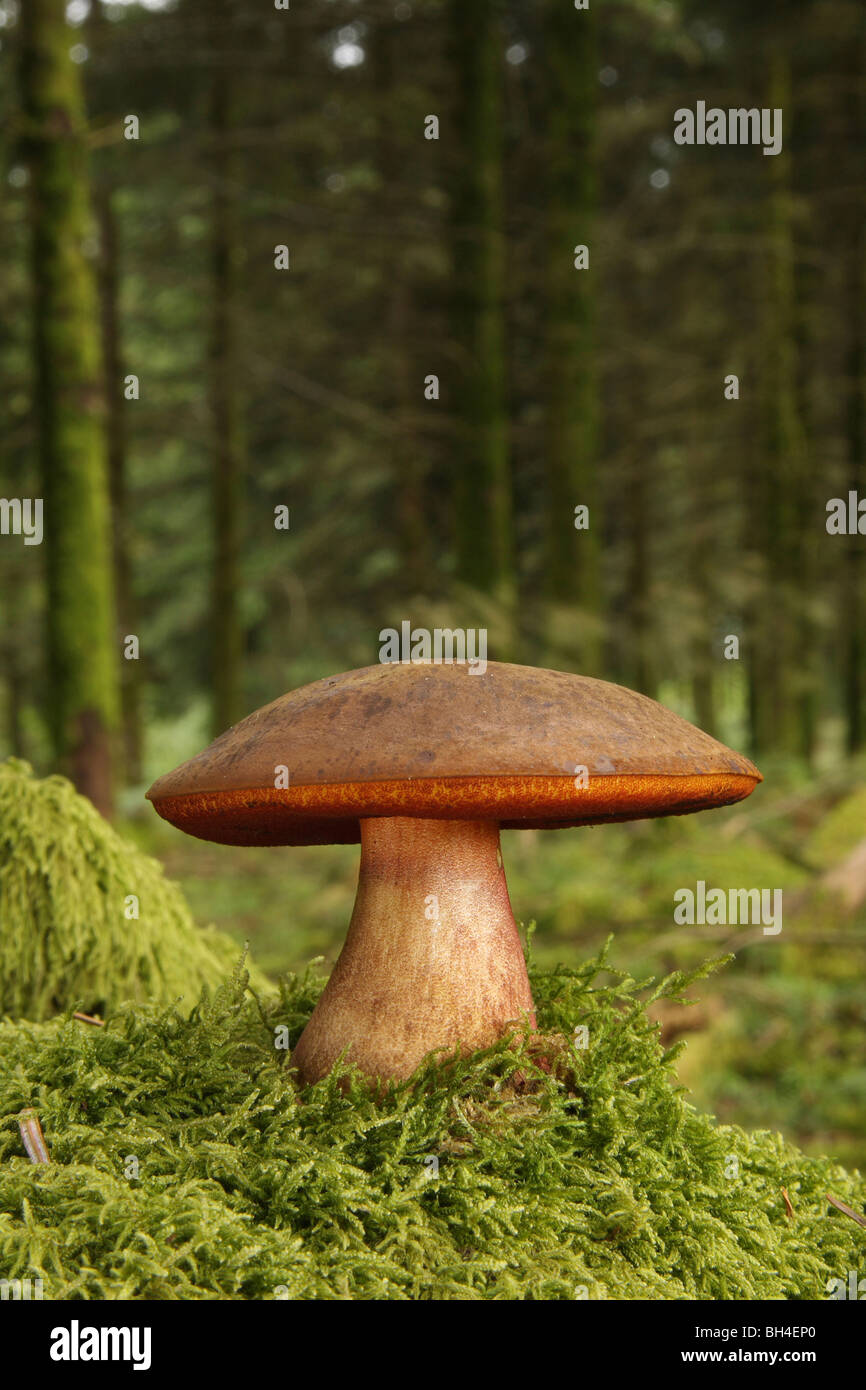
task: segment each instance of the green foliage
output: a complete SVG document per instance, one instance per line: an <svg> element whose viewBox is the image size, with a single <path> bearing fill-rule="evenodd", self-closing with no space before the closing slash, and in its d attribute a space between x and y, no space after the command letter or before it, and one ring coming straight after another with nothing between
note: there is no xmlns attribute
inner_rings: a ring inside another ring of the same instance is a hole
<svg viewBox="0 0 866 1390"><path fill-rule="evenodd" d="M839 801L824 817L806 844L805 852L810 862L819 868L829 867L841 860L863 840L866 823L866 785L859 785L850 794Z"/></svg>
<svg viewBox="0 0 866 1390"><path fill-rule="evenodd" d="M164 1004L183 996L197 1000L202 984L217 985L236 958L238 949L229 936L197 929L180 889L165 879L161 865L122 839L99 815L93 805L60 776L37 780L25 763L11 759L0 766L0 1013L37 1019L72 1008L103 1012L126 1000L154 999ZM139 919L128 920L124 912L130 895L138 898Z"/></svg>
<svg viewBox="0 0 866 1390"><path fill-rule="evenodd" d="M373 1298L377 1299L824 1298L828 1280L863 1266L864 1230L826 1203L827 1190L856 1209L866 1203L866 1183L823 1159L808 1159L777 1136L716 1125L689 1105L644 1010L652 998L678 998L696 976L672 975L652 991L611 970L603 956L579 969L532 973L543 1037L508 1041L447 1067L430 1066L376 1100L348 1069L299 1092L273 1030L283 1024L293 1045L318 997L320 983L308 975L285 979L279 997L263 1004L245 999L242 972L191 1012L127 1005L99 1031L67 1019L0 1026L0 1264L8 1277L41 1276L50 1298ZM45 1168L24 1159L15 1117L27 1105L38 1111L52 1159ZM588 1026L589 1047L575 1051L569 1040L578 1023ZM789 1192L795 1215L786 1216L782 1187Z"/></svg>
<svg viewBox="0 0 866 1390"><path fill-rule="evenodd" d="M742 1125L767 1124L796 1134L811 1152L831 1150L846 1161L859 1162L866 1148L866 1056L862 1042L866 1031L866 1007L861 980L833 981L803 974L802 969L755 980L740 980L738 1012L725 1015L701 1057L700 1089L723 1119L735 1116Z"/></svg>
<svg viewBox="0 0 866 1390"><path fill-rule="evenodd" d="M776 853L770 844L725 836L724 829L738 812L734 809L707 817L698 816L553 834L543 833L505 837L505 853L511 896L519 916L523 904L532 903L541 926L555 937L554 952L560 959L567 944L592 933L601 940L610 928L619 932L634 928L634 946L643 959L654 951L653 933L672 929L673 895L676 888L694 887L698 879L721 889L762 884L794 890L803 880L802 870ZM693 930L679 932L676 963L706 955L706 936ZM541 941L538 949L548 949L548 941Z"/></svg>

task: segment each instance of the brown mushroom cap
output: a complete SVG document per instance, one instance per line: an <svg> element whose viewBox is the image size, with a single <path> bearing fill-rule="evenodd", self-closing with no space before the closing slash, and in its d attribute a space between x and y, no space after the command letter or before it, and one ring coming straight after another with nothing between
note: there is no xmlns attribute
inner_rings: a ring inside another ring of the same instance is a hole
<svg viewBox="0 0 866 1390"><path fill-rule="evenodd" d="M382 664L329 677L280 697L229 729L202 752L155 782L147 794L161 816L185 831L206 840L229 844L274 845L359 842L361 819L392 816L495 821L506 827L553 828L683 813L728 804L746 797L762 777L753 764L651 699L611 683L562 672L490 662L483 673L474 673L468 664ZM289 787L277 787L279 768L288 768Z"/></svg>

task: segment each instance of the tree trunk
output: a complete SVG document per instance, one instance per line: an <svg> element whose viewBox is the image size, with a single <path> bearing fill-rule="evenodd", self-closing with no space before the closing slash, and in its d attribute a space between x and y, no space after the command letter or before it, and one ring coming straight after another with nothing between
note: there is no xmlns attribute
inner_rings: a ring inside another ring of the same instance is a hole
<svg viewBox="0 0 866 1390"><path fill-rule="evenodd" d="M712 556L711 534L704 517L706 499L700 487L700 481L696 478L694 507L691 524L692 533L691 556L691 588L697 600L696 629L692 650L692 696L696 722L701 729L714 735L716 726L716 705L715 674L718 668L719 653L712 647L715 635L710 615L714 612L713 590L708 569Z"/></svg>
<svg viewBox="0 0 866 1390"><path fill-rule="evenodd" d="M629 673L628 684L640 692L651 696L655 693L656 675L651 654L653 619L650 603L651 568L649 542L651 532L650 505L652 495L651 464L651 446L641 441L638 435L626 505L628 540L628 557L626 574L627 612L624 623L626 642L624 657L626 669Z"/></svg>
<svg viewBox="0 0 866 1390"><path fill-rule="evenodd" d="M104 815L112 809L112 737L118 709L118 673L115 641L107 455L96 283L87 251L94 229L90 215L83 101L79 70L69 57L70 39L63 0L27 0L21 15L21 90L25 150L31 172L31 232L37 422L44 495L44 551L47 583L46 638L53 740L58 760Z"/></svg>
<svg viewBox="0 0 866 1390"><path fill-rule="evenodd" d="M117 230L111 188L96 188L95 197L100 236L100 286L102 346L105 365L109 481L113 534L113 557L119 644L122 653L124 640L129 634L138 635L129 551L129 511L126 480L127 441L125 420L124 375L119 314L119 287ZM121 656L121 692L123 777L127 785L136 785L141 779L142 740L141 731L140 661Z"/></svg>
<svg viewBox="0 0 866 1390"><path fill-rule="evenodd" d="M408 593L421 595L429 589L432 562L426 493L427 487L424 446L411 422L424 408L437 413L443 406L423 401L422 382L425 371L415 371L412 330L414 294L410 255L406 255L399 229L404 197L402 132L394 120L395 86L404 70L401 60L400 37L407 27L398 21L385 21L375 36L374 56L377 97L377 154L382 187L383 217L391 229L390 239L383 241L382 290L382 320L386 336L384 356L385 402L388 415L397 430L388 442L394 498L393 525Z"/></svg>
<svg viewBox="0 0 866 1390"><path fill-rule="evenodd" d="M761 366L764 462L767 482L763 500L757 507L766 580L764 592L755 606L751 690L756 752L781 752L798 757L808 753L810 688L806 668L812 645L806 632L811 552L803 543L803 524L809 485L805 433L801 414L797 365L798 355L795 315L795 246L789 150L770 159L764 336ZM770 55L769 107L791 112L789 63L785 54L777 50Z"/></svg>
<svg viewBox="0 0 866 1390"><path fill-rule="evenodd" d="M866 495L866 197L860 180L856 184L850 222L847 268L847 301L850 314L846 380L847 420L848 489L856 491L861 498ZM848 537L842 577L843 591L840 608L845 624L845 682L846 742L849 753L859 752L866 744L866 661L864 577L866 549L859 536ZM866 23L861 23L851 114L852 125L851 148L860 149L866 125Z"/></svg>
<svg viewBox="0 0 866 1390"><path fill-rule="evenodd" d="M25 758L25 749L23 729L24 683L19 666L17 650L11 646L4 654L6 696L6 737L12 757Z"/></svg>
<svg viewBox="0 0 866 1390"><path fill-rule="evenodd" d="M548 113L545 153L547 168L547 354L546 359L548 504L546 562L547 594L554 603L576 604L589 620L580 647L581 670L589 674L600 673L600 520L596 479L597 418L590 269L576 269L574 247L590 244L596 192L595 133L597 69L593 11L579 12L557 0L547 0L545 19L545 96ZM574 508L581 503L589 508L589 529L574 529Z"/></svg>
<svg viewBox="0 0 866 1390"><path fill-rule="evenodd" d="M212 250L212 312L210 346L210 384L213 433L213 514L212 635L213 727L215 735L233 724L241 715L243 637L238 600L239 586L240 519L243 467L242 410L238 386L237 315L238 254L233 181L236 166L231 150L231 103L230 80L225 69L215 72L211 92L210 122L213 145Z"/></svg>
<svg viewBox="0 0 866 1390"><path fill-rule="evenodd" d="M454 502L456 569L458 579L511 605L514 597L512 502L507 419L504 310L505 282L502 170L503 126L500 37L491 0L480 0L470 7L464 0L450 0L450 24L457 85L456 146L452 204L454 333L458 356L454 394L457 410L457 434L454 465Z"/></svg>
<svg viewBox="0 0 866 1390"><path fill-rule="evenodd" d="M142 776L141 661L124 657L124 640L129 634L139 635L129 550L130 516L127 494L127 441L122 334L120 315L120 280L118 226L114 203L114 179L98 171L93 180L93 199L99 233L100 258L98 276L107 425L109 488L113 534L113 564L117 623L116 627L120 664L121 736L117 751L121 764L123 781L128 787L139 784ZM91 52L99 60L109 40L112 27L101 4L92 4L85 31Z"/></svg>

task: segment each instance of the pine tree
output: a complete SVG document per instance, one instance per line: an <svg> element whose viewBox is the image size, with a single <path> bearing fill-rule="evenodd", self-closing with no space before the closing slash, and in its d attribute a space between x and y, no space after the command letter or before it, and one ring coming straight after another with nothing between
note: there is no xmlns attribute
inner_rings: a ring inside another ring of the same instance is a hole
<svg viewBox="0 0 866 1390"><path fill-rule="evenodd" d="M237 323L238 257L234 180L237 166L231 148L232 124L232 95L226 55L220 52L212 81L210 104L210 131L212 143L212 231L211 252L212 298L209 369L213 449L213 538L211 629L212 718L214 734L222 732L241 716L243 636L239 606L243 443L242 408L238 385Z"/></svg>
<svg viewBox="0 0 866 1390"><path fill-rule="evenodd" d="M508 429L504 311L505 291L505 243L503 223L502 151L503 133L501 46L494 4L489 0L468 7L464 0L452 0L449 14L457 91L452 206L454 271L452 292L455 341L458 355L456 374L457 436L454 460L454 511L457 578L510 604L514 590L511 480Z"/></svg>
<svg viewBox="0 0 866 1390"><path fill-rule="evenodd" d="M63 0L28 0L21 13L21 92L24 150L31 174L31 237L36 415L44 497L44 553L46 569L46 637L50 715L57 758L79 787L105 815L112 807L112 739L118 711L118 662L115 640L106 432L96 284L90 257L93 240L86 153L84 104L79 69L72 60Z"/></svg>
<svg viewBox="0 0 866 1390"><path fill-rule="evenodd" d="M580 649L582 670L597 673L600 661L597 621L600 609L600 520L596 480L597 392L592 321L591 270L576 268L576 248L590 245L596 181L594 155L597 73L594 12L578 11L557 0L548 0L545 13L545 50L547 259L546 282L547 351L546 361L548 501L546 571L549 597L555 602L578 604L589 619ZM589 529L574 528L574 509L579 504L589 508Z"/></svg>

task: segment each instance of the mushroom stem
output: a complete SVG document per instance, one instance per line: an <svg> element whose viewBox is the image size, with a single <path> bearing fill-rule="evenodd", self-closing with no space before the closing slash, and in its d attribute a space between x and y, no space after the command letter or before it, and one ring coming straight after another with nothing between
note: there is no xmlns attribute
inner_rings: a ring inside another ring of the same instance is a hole
<svg viewBox="0 0 866 1390"><path fill-rule="evenodd" d="M402 817L362 820L359 884L352 919L340 957L293 1055L292 1064L307 1083L325 1076L342 1053L372 1078L405 1078L434 1049L466 1052L489 1045L528 1018L534 1029L535 1015L522 949L508 894L496 822L437 820Z"/></svg>

